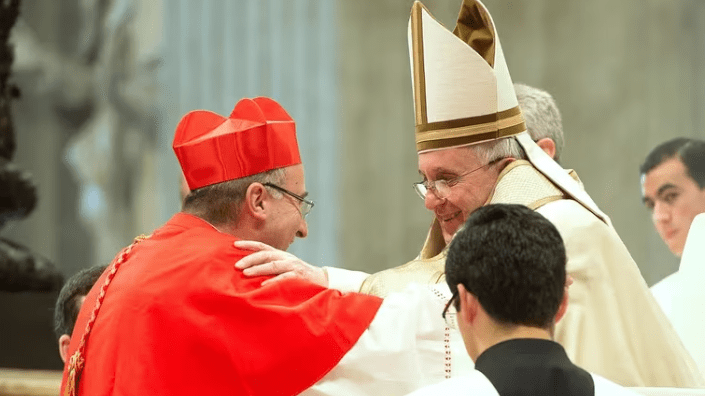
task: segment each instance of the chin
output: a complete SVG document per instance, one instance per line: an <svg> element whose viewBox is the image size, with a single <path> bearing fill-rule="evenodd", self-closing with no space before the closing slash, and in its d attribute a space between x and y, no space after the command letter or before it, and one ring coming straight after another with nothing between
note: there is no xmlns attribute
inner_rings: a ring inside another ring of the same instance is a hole
<svg viewBox="0 0 710 396"><path fill-rule="evenodd" d="M685 244L676 243L673 241L667 241L666 244L671 252L671 253L677 257L681 257L683 251L684 245Z"/></svg>
<svg viewBox="0 0 710 396"><path fill-rule="evenodd" d="M449 245L453 238L453 235L444 234L443 237L446 246L448 246Z"/></svg>
<svg viewBox="0 0 710 396"><path fill-rule="evenodd" d="M456 233L460 228L462 224L458 224L455 228L451 226L444 228L442 226L442 235L446 244L448 245L451 241Z"/></svg>
<svg viewBox="0 0 710 396"><path fill-rule="evenodd" d="M674 255L679 258L682 256L683 248L682 246L680 249L670 249L673 255Z"/></svg>

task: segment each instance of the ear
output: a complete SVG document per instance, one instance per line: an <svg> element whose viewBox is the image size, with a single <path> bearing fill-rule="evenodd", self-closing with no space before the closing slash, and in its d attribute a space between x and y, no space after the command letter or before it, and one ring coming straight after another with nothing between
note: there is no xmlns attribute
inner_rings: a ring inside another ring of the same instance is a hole
<svg viewBox="0 0 710 396"><path fill-rule="evenodd" d="M551 138L542 138L536 141L536 142L539 147L544 151L552 158L554 159L556 152L556 146L554 142Z"/></svg>
<svg viewBox="0 0 710 396"><path fill-rule="evenodd" d="M244 211L253 217L260 220L264 220L267 218L268 198L270 196L265 187L260 183L255 182L249 185L246 192L244 201L242 205Z"/></svg>
<svg viewBox="0 0 710 396"><path fill-rule="evenodd" d="M66 363L71 337L70 339L70 335L64 334L59 338L58 342L59 348L59 353L61 358L64 363Z"/></svg>
<svg viewBox="0 0 710 396"><path fill-rule="evenodd" d="M554 319L555 324L559 322L565 314L568 307L569 299L569 287L572 283L572 279L568 274L564 290L562 301Z"/></svg>
<svg viewBox="0 0 710 396"><path fill-rule="evenodd" d="M470 326L479 313L480 304L478 300L474 295L467 291L463 284L458 284L457 287L459 298L460 305L459 310L460 314L458 319L463 321Z"/></svg>

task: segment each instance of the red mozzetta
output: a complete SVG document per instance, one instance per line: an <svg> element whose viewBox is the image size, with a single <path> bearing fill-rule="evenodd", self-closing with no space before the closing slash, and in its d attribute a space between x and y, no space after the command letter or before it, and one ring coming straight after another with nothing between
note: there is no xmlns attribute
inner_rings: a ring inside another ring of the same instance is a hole
<svg viewBox="0 0 710 396"><path fill-rule="evenodd" d="M78 395L295 395L312 385L333 368L358 339L372 320L382 301L377 297L354 293L344 294L300 280L288 280L263 287L259 285L265 278L247 278L234 268L234 262L250 253L233 248L234 237L221 233L205 221L180 212L147 239L133 246L110 284L86 343L84 368L79 377ZM96 302L99 291L109 271L107 270L87 297L76 324L69 353L74 355ZM62 390L66 387L68 373L65 369Z"/></svg>

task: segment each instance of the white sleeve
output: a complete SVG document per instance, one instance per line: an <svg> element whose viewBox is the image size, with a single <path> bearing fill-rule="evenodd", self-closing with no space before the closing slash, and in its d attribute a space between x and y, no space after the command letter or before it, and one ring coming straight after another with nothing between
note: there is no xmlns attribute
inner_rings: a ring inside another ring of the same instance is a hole
<svg viewBox="0 0 710 396"><path fill-rule="evenodd" d="M328 281L328 286L329 288L338 290L342 292L359 292L363 282L370 274L363 272L331 267L323 267L327 273Z"/></svg>
<svg viewBox="0 0 710 396"><path fill-rule="evenodd" d="M457 330L449 330L441 316L445 303L452 294L447 290L414 283L400 293L392 293L385 298L373 321L357 342L332 371L302 395L386 395L393 396L404 395L422 387L442 381L446 378L446 371L450 366L451 353L447 354L447 347L451 349L451 338L462 339ZM468 362L467 373L473 372L473 363L466 353L462 341L456 343L457 354L464 354ZM462 368L459 372L464 373Z"/></svg>

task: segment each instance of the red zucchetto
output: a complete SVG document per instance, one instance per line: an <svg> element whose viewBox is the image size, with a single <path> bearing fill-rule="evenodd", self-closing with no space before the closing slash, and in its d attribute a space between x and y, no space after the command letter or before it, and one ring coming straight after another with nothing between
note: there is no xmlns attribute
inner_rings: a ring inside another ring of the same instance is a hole
<svg viewBox="0 0 710 396"><path fill-rule="evenodd" d="M243 99L238 102L228 118L209 111L199 110L187 113L177 125L173 147L190 189L194 190L205 186L240 178L279 168L300 164L301 160L296 137L295 123L286 111L274 100L264 97L259 97L252 99Z"/></svg>

